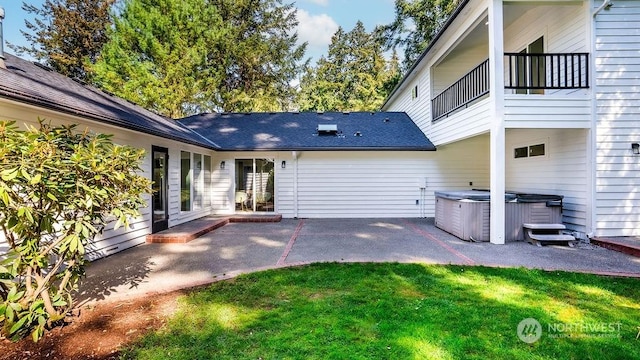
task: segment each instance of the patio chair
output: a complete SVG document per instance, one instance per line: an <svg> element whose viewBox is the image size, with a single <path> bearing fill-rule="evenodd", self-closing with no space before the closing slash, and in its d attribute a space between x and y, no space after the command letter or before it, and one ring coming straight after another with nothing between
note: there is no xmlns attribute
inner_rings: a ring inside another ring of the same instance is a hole
<svg viewBox="0 0 640 360"><path fill-rule="evenodd" d="M237 191L235 195L235 201L236 207L239 203L240 205L240 210L246 211L247 207L246 202L247 204L248 197L247 193L243 191Z"/></svg>
<svg viewBox="0 0 640 360"><path fill-rule="evenodd" d="M263 210L269 211L272 207L269 203L273 195L269 192L265 192L257 195L256 202Z"/></svg>

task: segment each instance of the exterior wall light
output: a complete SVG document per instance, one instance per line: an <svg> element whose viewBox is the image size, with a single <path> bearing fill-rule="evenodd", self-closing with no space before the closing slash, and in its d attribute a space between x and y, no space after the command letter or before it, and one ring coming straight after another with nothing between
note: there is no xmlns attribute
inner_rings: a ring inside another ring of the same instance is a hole
<svg viewBox="0 0 640 360"><path fill-rule="evenodd" d="M632 143L631 146L632 151L634 155L639 155L640 153L640 144L638 143Z"/></svg>
<svg viewBox="0 0 640 360"><path fill-rule="evenodd" d="M281 168L284 169L286 168L286 161L283 160L281 163Z"/></svg>
<svg viewBox="0 0 640 360"><path fill-rule="evenodd" d="M226 165L225 161L221 161L220 164L219 168L222 170L224 170L226 166Z"/></svg>

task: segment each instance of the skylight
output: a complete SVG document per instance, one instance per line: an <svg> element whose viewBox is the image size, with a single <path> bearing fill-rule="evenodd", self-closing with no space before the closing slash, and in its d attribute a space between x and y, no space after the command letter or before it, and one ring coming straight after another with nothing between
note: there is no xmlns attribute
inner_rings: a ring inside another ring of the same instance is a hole
<svg viewBox="0 0 640 360"><path fill-rule="evenodd" d="M338 133L338 131L337 124L318 124L317 131L319 135L334 135Z"/></svg>

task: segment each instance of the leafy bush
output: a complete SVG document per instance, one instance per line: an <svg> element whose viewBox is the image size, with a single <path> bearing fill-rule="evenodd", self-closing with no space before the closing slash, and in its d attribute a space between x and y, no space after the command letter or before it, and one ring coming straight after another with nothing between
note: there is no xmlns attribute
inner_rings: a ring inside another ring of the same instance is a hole
<svg viewBox="0 0 640 360"><path fill-rule="evenodd" d="M150 181L139 174L144 150L113 144L109 135L76 132L76 125L53 126L39 119L39 126L20 131L14 122L0 122L0 224L9 247L7 254L0 257L0 336L15 340L31 335L34 341L38 340L46 329L61 323L72 307L71 293L84 273L86 251L91 240L103 231L109 222L115 221L114 228L128 225L130 219L140 215L138 209L146 205L142 195L150 192Z"/></svg>

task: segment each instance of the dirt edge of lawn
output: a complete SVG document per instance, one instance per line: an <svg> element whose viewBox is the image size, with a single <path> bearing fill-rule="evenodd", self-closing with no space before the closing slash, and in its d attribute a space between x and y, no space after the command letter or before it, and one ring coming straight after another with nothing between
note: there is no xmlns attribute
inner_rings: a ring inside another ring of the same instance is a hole
<svg viewBox="0 0 640 360"><path fill-rule="evenodd" d="M27 359L45 359L49 360L66 359L118 359L122 348L132 343L148 332L161 329L177 307L177 298L193 289L188 289L150 296L145 296L127 300L102 302L84 306L79 309L79 314L72 317L68 325L48 331L39 342L35 343L29 338L14 343L8 340L0 340L0 360Z"/></svg>

